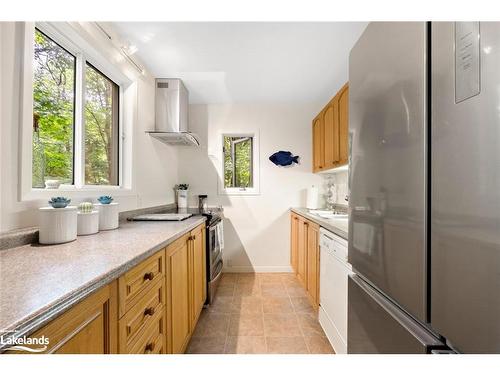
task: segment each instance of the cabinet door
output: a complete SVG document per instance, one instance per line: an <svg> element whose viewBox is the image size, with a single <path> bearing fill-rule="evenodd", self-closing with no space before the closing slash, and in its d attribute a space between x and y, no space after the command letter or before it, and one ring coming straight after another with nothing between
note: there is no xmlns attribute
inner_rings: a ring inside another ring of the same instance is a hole
<svg viewBox="0 0 500 375"><path fill-rule="evenodd" d="M116 282L113 282L100 289L32 335L32 337L40 337L44 336L50 340L45 351L41 354L57 353L55 354L96 354L117 353L117 289Z"/></svg>
<svg viewBox="0 0 500 375"><path fill-rule="evenodd" d="M190 316L189 301L190 297L189 286L189 271L188 236L185 236L167 248L167 253L166 257L167 263L167 289L168 297L167 301L168 317L168 321L167 334L170 340L170 351L175 354L183 353L187 344L190 332Z"/></svg>
<svg viewBox="0 0 500 375"><path fill-rule="evenodd" d="M313 120L313 172L320 171L324 166L324 138L323 140L324 134L324 130L322 118L321 114Z"/></svg>
<svg viewBox="0 0 500 375"><path fill-rule="evenodd" d="M297 215L296 215L292 213L291 216L291 237L290 244L291 242L290 260L292 268L295 274L297 274L298 270L298 229L299 221Z"/></svg>
<svg viewBox="0 0 500 375"><path fill-rule="evenodd" d="M338 117L339 121L339 165L344 165L348 163L348 152L349 154L348 146L349 118L349 109L348 90L349 92L348 84L346 84L339 93L338 98L339 113Z"/></svg>
<svg viewBox="0 0 500 375"><path fill-rule="evenodd" d="M324 169L334 168L339 161L339 127L338 104L337 97L333 98L325 108L323 114L324 138Z"/></svg>
<svg viewBox="0 0 500 375"><path fill-rule="evenodd" d="M192 266L190 278L192 282L191 323L192 331L194 328L205 302L206 296L206 265L205 261L206 257L205 252L205 239L204 232L205 234L204 226L200 226L191 232L190 247L191 260L190 265Z"/></svg>
<svg viewBox="0 0 500 375"><path fill-rule="evenodd" d="M302 218L298 216L298 235L297 258L297 278L305 288L307 284L306 274L307 276L307 229L308 223Z"/></svg>
<svg viewBox="0 0 500 375"><path fill-rule="evenodd" d="M319 226L311 222L309 222L307 226L307 289L311 302L316 309L318 307L319 299Z"/></svg>

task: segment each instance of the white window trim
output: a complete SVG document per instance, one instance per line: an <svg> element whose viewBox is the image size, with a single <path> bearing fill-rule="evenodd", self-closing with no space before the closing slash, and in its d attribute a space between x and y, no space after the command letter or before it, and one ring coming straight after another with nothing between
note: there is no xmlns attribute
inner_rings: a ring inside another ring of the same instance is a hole
<svg viewBox="0 0 500 375"><path fill-rule="evenodd" d="M46 22L36 23L25 22L24 27L24 35L22 49L21 79L20 134L20 150L19 197L19 201L26 201L54 196L58 191L72 197L77 197L84 193L86 197L102 195L107 192L117 196L128 196L135 195L131 179L132 174L130 157L124 155L132 152L132 125L136 112L125 108L124 102L136 104L137 92L137 85L119 69L78 33L77 29L68 23L50 23ZM83 106L84 91L75 97L75 113L74 178L75 185L62 185L57 190L32 187L32 141L33 133L32 129L33 107L33 63L34 53L33 44L35 27L40 30L75 56L81 60L77 64L76 93L80 85L84 86L84 66L87 61L113 81L119 86L119 185L84 185L84 161Z"/></svg>
<svg viewBox="0 0 500 375"><path fill-rule="evenodd" d="M219 146L221 158L221 173L219 174L218 189L219 195L244 196L260 195L260 164L259 141L259 136L258 132L253 133L243 132L242 133L232 131L230 132L221 132L220 139L220 146ZM224 185L224 153L223 149L224 145L224 137L252 137L252 154L253 158L252 162L253 184L253 188L226 188Z"/></svg>

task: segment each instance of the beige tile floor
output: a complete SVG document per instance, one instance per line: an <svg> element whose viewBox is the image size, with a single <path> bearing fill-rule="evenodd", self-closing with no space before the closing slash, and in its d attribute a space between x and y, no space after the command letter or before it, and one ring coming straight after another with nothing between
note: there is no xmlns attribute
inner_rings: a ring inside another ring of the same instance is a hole
<svg viewBox="0 0 500 375"><path fill-rule="evenodd" d="M333 350L318 322L317 315L309 303L304 290L294 275L281 273L260 273L237 274L225 273L222 277L214 304L203 310L188 347L187 353L224 354L263 354L267 353L278 354L334 354Z"/></svg>

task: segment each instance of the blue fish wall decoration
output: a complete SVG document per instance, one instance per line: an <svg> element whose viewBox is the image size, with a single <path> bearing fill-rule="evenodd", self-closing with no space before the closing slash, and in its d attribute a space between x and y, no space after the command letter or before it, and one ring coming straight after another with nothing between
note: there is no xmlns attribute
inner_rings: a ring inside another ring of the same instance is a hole
<svg viewBox="0 0 500 375"><path fill-rule="evenodd" d="M269 157L269 160L275 164L275 165L282 166L288 166L293 164L294 163L298 164L298 162L299 156L293 156L291 152L287 151L278 151Z"/></svg>

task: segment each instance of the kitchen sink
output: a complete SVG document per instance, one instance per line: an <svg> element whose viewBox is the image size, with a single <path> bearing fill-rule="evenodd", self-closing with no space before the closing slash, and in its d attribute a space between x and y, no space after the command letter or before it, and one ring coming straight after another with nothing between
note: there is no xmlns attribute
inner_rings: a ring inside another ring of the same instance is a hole
<svg viewBox="0 0 500 375"><path fill-rule="evenodd" d="M309 213L324 219L347 219L348 215L347 214L343 214L335 213L334 211L330 210L309 210Z"/></svg>

